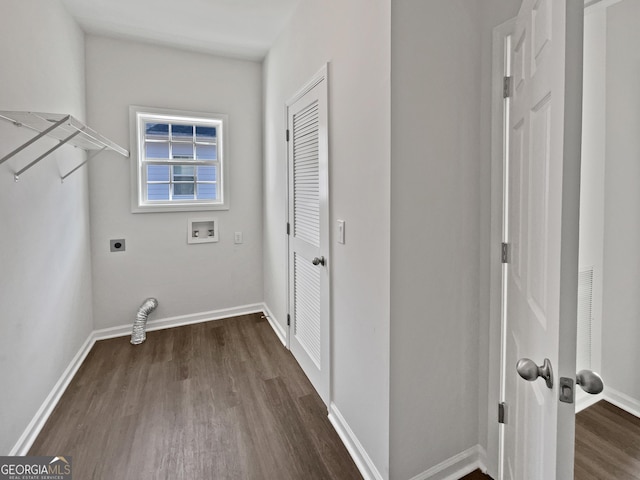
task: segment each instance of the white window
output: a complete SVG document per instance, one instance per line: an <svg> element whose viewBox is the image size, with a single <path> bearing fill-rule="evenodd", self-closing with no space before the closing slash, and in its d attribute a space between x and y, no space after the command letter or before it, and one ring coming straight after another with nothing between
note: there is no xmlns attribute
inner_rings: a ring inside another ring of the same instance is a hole
<svg viewBox="0 0 640 480"><path fill-rule="evenodd" d="M137 213L142 212L216 210L229 209L225 178L225 137L228 120L226 115L191 112L130 106L132 166L132 212Z"/></svg>

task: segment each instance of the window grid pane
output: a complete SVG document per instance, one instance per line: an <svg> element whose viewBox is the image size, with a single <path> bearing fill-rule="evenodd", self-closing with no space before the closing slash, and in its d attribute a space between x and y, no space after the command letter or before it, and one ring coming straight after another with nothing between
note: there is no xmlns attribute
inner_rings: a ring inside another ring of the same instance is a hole
<svg viewBox="0 0 640 480"><path fill-rule="evenodd" d="M219 164L215 162L210 165L199 166L180 164L172 164L167 161L167 165L147 164L145 169L147 177L146 182L146 201L185 201L189 200L196 201L217 201L219 189L217 180Z"/></svg>
<svg viewBox="0 0 640 480"><path fill-rule="evenodd" d="M218 157L218 135L223 124L214 125L206 124L173 122L164 118L154 118L150 115L145 119L139 137L141 152L140 166L144 179L142 185L144 189L143 196L146 202L157 203L177 203L202 202L207 203L222 201L218 180L221 170L221 163Z"/></svg>
<svg viewBox="0 0 640 480"><path fill-rule="evenodd" d="M171 136L172 140L191 140L193 143L194 135L194 125L175 124L171 124Z"/></svg>
<svg viewBox="0 0 640 480"><path fill-rule="evenodd" d="M196 142L201 143L215 143L216 141L217 130L216 127L206 126L196 126Z"/></svg>
<svg viewBox="0 0 640 480"><path fill-rule="evenodd" d="M165 123L147 122L145 124L145 140L162 140L167 141L169 137L169 124Z"/></svg>

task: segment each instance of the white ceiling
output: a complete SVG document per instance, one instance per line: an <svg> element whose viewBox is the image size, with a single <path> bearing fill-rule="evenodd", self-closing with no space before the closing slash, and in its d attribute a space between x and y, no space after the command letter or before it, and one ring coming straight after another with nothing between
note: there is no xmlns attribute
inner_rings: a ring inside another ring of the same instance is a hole
<svg viewBox="0 0 640 480"><path fill-rule="evenodd" d="M254 60L261 60L291 16L300 0L62 0L70 13L86 32L114 37L132 39L197 51Z"/></svg>

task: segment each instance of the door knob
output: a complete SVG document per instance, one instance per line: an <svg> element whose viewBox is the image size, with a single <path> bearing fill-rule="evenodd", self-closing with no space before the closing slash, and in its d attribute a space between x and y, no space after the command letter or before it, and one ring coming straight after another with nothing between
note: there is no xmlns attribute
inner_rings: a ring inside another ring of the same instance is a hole
<svg viewBox="0 0 640 480"><path fill-rule="evenodd" d="M312 261L313 265L320 265L324 266L325 264L325 259L322 255L321 257L315 257Z"/></svg>
<svg viewBox="0 0 640 480"><path fill-rule="evenodd" d="M538 377L542 377L545 381L548 388L551 389L553 386L553 374L551 364L549 359L545 358L542 366L538 366L533 360L526 358L522 358L517 362L516 369L519 375L524 379L531 382L535 381Z"/></svg>
<svg viewBox="0 0 640 480"><path fill-rule="evenodd" d="M603 381L600 375L590 370L581 370L576 377L576 383L581 386L584 391L590 394L598 394L602 392L604 387Z"/></svg>

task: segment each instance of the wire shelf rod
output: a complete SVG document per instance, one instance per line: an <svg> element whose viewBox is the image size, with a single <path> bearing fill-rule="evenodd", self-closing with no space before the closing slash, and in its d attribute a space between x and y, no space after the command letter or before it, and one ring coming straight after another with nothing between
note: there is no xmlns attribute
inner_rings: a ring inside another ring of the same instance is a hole
<svg viewBox="0 0 640 480"><path fill-rule="evenodd" d="M61 183L64 183L64 180L90 161L108 149L108 148L109 147L105 146L103 148L96 152L92 154L88 155L86 160L61 177Z"/></svg>
<svg viewBox="0 0 640 480"><path fill-rule="evenodd" d="M53 124L48 128L38 134L31 139L0 159L0 165L14 156L26 148L34 143L41 138L47 135L58 127L66 122L70 119L70 115L65 116L65 117ZM5 118L11 121L18 126L22 126L22 124L13 120L3 116ZM28 127L32 129L32 127Z"/></svg>
<svg viewBox="0 0 640 480"><path fill-rule="evenodd" d="M82 130L78 130L67 137L41 155L22 169L14 174L14 180L17 182L22 174L38 163L43 159L53 152L71 140L82 132Z"/></svg>

